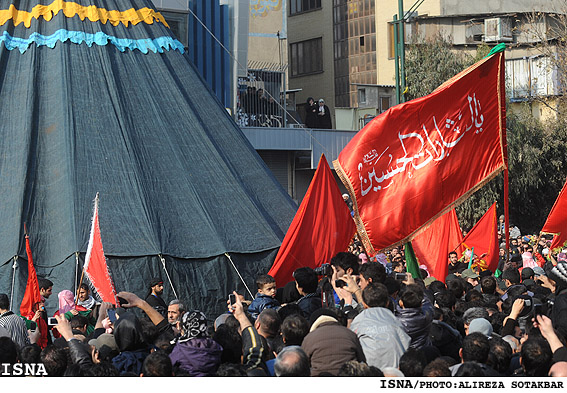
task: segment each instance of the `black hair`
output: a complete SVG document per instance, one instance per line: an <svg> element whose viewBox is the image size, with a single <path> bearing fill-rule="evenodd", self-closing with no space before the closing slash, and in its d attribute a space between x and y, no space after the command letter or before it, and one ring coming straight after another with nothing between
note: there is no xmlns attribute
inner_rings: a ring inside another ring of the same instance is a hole
<svg viewBox="0 0 567 393"><path fill-rule="evenodd" d="M409 284L411 285L407 285L401 289L399 295L399 299L402 300L404 308L417 308L421 306L423 298L424 298L424 294L422 290L418 285L414 284Z"/></svg>
<svg viewBox="0 0 567 393"><path fill-rule="evenodd" d="M388 304L389 298L388 289L384 284L378 283L373 283L366 286L366 288L362 292L362 297L365 304L369 307L381 307L386 308Z"/></svg>
<svg viewBox="0 0 567 393"><path fill-rule="evenodd" d="M455 377L479 377L486 376L480 364L473 362L465 362L459 367L455 374Z"/></svg>
<svg viewBox="0 0 567 393"><path fill-rule="evenodd" d="M80 287L78 288L86 290L88 292L90 291L89 286L85 283L81 283Z"/></svg>
<svg viewBox="0 0 567 393"><path fill-rule="evenodd" d="M462 358L464 362L473 362L484 363L487 361L490 348L489 340L484 334L477 332L468 335L464 337L462 344Z"/></svg>
<svg viewBox="0 0 567 393"><path fill-rule="evenodd" d="M282 321L286 319L288 317L292 315L298 314L300 315L301 314L301 310L297 304L295 303L290 303L278 309L278 313Z"/></svg>
<svg viewBox="0 0 567 393"><path fill-rule="evenodd" d="M403 373L405 377L419 377L423 376L423 371L427 363L426 357L423 352L410 347L401 357L399 363L399 370Z"/></svg>
<svg viewBox="0 0 567 393"><path fill-rule="evenodd" d="M225 323L217 327L219 328L212 335L213 340L217 342L223 349L221 356L221 363L238 363L241 361L242 351L242 338L238 332L238 329Z"/></svg>
<svg viewBox="0 0 567 393"><path fill-rule="evenodd" d="M454 307L456 303L456 299L454 295L451 291L447 290L442 290L437 293L436 293L434 297L436 302L439 307L444 308L448 308L450 309Z"/></svg>
<svg viewBox="0 0 567 393"><path fill-rule="evenodd" d="M481 293L477 290L475 289L471 289L473 290L469 290L465 295L465 301L468 302L476 302L480 301L480 302L484 303L483 297Z"/></svg>
<svg viewBox="0 0 567 393"><path fill-rule="evenodd" d="M452 251L448 253L448 257L449 257L453 254L458 256L457 252L453 251Z"/></svg>
<svg viewBox="0 0 567 393"><path fill-rule="evenodd" d="M530 337L522 344L521 353L521 364L527 377L543 377L548 376L549 370L553 362L552 357L553 355L550 347L548 343L545 339L535 338Z"/></svg>
<svg viewBox="0 0 567 393"><path fill-rule="evenodd" d="M386 276L386 271L384 267L381 263L375 262L370 262L364 264L360 266L359 270L359 274L363 276L367 280L371 281L373 283L384 283Z"/></svg>
<svg viewBox="0 0 567 393"><path fill-rule="evenodd" d="M497 283L495 278L492 276L487 276L482 278L480 282L482 293L487 294L494 294L495 292Z"/></svg>
<svg viewBox="0 0 567 393"><path fill-rule="evenodd" d="M302 267L295 270L293 276L298 285L306 294L315 293L317 289L318 283L318 279L317 275L314 270L308 267Z"/></svg>
<svg viewBox="0 0 567 393"><path fill-rule="evenodd" d="M89 322L87 318L84 316L79 314L79 315L74 316L70 321L71 327L72 329L76 329L81 328L85 326L88 326Z"/></svg>
<svg viewBox="0 0 567 393"><path fill-rule="evenodd" d="M285 341L286 346L293 345L301 345L305 337L309 332L309 322L302 316L297 314L293 314L285 318L281 326L281 330L282 336Z"/></svg>
<svg viewBox="0 0 567 393"><path fill-rule="evenodd" d="M515 269L508 269L503 272L501 276L502 280L509 280L512 285L519 284L520 284L521 280L520 279L521 277L519 271Z"/></svg>
<svg viewBox="0 0 567 393"><path fill-rule="evenodd" d="M5 294L0 294L0 309L9 310L10 308L10 302L8 296Z"/></svg>
<svg viewBox="0 0 567 393"><path fill-rule="evenodd" d="M352 275L359 275L359 261L357 256L351 253L347 252L340 252L331 259L330 264L334 266L337 266L341 268L346 272L350 267L352 270Z"/></svg>
<svg viewBox="0 0 567 393"><path fill-rule="evenodd" d="M104 361L99 363L91 365L83 370L83 375L87 377L112 377L119 376L119 373L112 363Z"/></svg>
<svg viewBox="0 0 567 393"><path fill-rule="evenodd" d="M392 295L399 291L401 287L400 282L391 277L387 277L384 281L384 285L387 287L389 296L390 295Z"/></svg>
<svg viewBox="0 0 567 393"><path fill-rule="evenodd" d="M32 345L27 345L21 348L19 356L21 363L28 364L36 364L41 362L40 356L41 354L41 348L36 344L30 344Z"/></svg>
<svg viewBox="0 0 567 393"><path fill-rule="evenodd" d="M490 346L490 350L486 364L502 375L506 374L509 368L513 353L512 349L509 343L501 338L493 335L489 342Z"/></svg>
<svg viewBox="0 0 567 393"><path fill-rule="evenodd" d="M50 345L45 348L41 353L41 360L44 365L47 372L48 376L55 377L60 377L64 375L67 368L68 360L68 354L66 349Z"/></svg>
<svg viewBox="0 0 567 393"><path fill-rule="evenodd" d="M465 286L461 278L457 278L447 282L447 289L452 292L456 299L459 299L464 295L465 291Z"/></svg>
<svg viewBox="0 0 567 393"><path fill-rule="evenodd" d="M40 291L41 289L45 289L44 290L51 288L49 287L53 287L53 282L46 278L40 277L38 277L38 283Z"/></svg>
<svg viewBox="0 0 567 393"><path fill-rule="evenodd" d="M437 281L434 281L429 285L429 289L433 295L441 291L446 290L446 284L441 281L435 280Z"/></svg>
<svg viewBox="0 0 567 393"><path fill-rule="evenodd" d="M258 289L262 289L265 285L269 284L274 283L276 282L274 278L270 275L264 274L265 275L261 275L256 278L256 284Z"/></svg>
<svg viewBox="0 0 567 393"><path fill-rule="evenodd" d="M281 320L276 310L269 308L265 308L258 316L257 320L259 321L262 326L263 330L270 336L268 337L274 337L279 334L281 324Z"/></svg>
<svg viewBox="0 0 567 393"><path fill-rule="evenodd" d="M18 354L17 347L10 337L0 337L0 364L15 364L18 359Z"/></svg>
<svg viewBox="0 0 567 393"><path fill-rule="evenodd" d="M144 377L169 377L173 376L173 368L172 363L169 356L165 352L157 350L153 352L145 358L142 368L142 373Z"/></svg>
<svg viewBox="0 0 567 393"><path fill-rule="evenodd" d="M219 367L215 375L219 377L247 377L246 367L245 365L237 363L222 363ZM176 376L178 375L176 372Z"/></svg>

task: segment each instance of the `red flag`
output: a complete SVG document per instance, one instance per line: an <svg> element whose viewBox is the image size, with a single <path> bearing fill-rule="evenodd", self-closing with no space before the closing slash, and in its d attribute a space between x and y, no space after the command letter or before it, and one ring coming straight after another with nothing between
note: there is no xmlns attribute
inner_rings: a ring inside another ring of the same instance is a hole
<svg viewBox="0 0 567 393"><path fill-rule="evenodd" d="M477 255L488 254L481 259L486 262L483 267L492 271L495 272L498 266L499 258L499 247L497 233L497 220L498 222L496 207L496 201L480 219L461 242L465 249L470 249L474 248L474 254ZM455 251L461 253L460 249Z"/></svg>
<svg viewBox="0 0 567 393"><path fill-rule="evenodd" d="M96 194L91 231L84 266L84 271L93 286L104 302L109 302L116 305L116 294L112 280L107 266L102 243L99 224L98 211L98 194Z"/></svg>
<svg viewBox="0 0 567 393"><path fill-rule="evenodd" d="M34 304L41 302L41 298L38 281L32 257L31 249L29 241L29 237L26 233L25 239L26 245L26 250L28 261L28 278L25 293L22 301L20 307L20 315L27 317L28 315L32 313Z"/></svg>
<svg viewBox="0 0 567 393"><path fill-rule="evenodd" d="M456 248L463 240L455 209L453 209L437 219L423 232L417 235L412 242L414 251L418 259L419 263L427 266L430 276L435 277L437 280L445 282L445 279L448 274L448 254Z"/></svg>
<svg viewBox="0 0 567 393"><path fill-rule="evenodd" d="M567 241L567 181L563 187L549 214L547 219L541 231L543 232L555 234L551 247L552 250L563 247Z"/></svg>
<svg viewBox="0 0 567 393"><path fill-rule="evenodd" d="M430 95L393 107L373 120L350 141L333 164L355 203L355 221L367 251L371 252L410 241L420 230L448 211L504 169L506 152L505 123L504 54L500 52L483 59L446 82Z"/></svg>
<svg viewBox="0 0 567 393"><path fill-rule="evenodd" d="M268 274L272 275L280 287L293 280L292 274L298 267L309 267L314 268L326 263L339 252L346 251L356 229L348 207L342 197L335 179L324 155L322 155L319 164L305 196L284 238L273 265Z"/></svg>

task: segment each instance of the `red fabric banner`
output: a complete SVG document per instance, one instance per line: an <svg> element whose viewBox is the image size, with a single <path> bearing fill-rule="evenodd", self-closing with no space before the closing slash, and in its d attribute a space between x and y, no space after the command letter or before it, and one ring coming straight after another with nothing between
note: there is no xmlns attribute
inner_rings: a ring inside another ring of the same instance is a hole
<svg viewBox="0 0 567 393"><path fill-rule="evenodd" d="M567 182L566 182L554 204L542 229L542 232L555 234L551 247L552 250L563 247L567 241Z"/></svg>
<svg viewBox="0 0 567 393"><path fill-rule="evenodd" d="M109 302L116 305L116 294L112 280L107 266L102 243L99 224L98 211L98 194L96 195L91 230L85 261L84 270L86 275L101 298L103 302Z"/></svg>
<svg viewBox="0 0 567 393"><path fill-rule="evenodd" d="M451 209L504 169L506 151L505 120L504 53L500 52L483 59L446 82L430 95L395 106L376 118L357 134L343 150L334 164L336 171L347 188L354 203L355 221L367 251L372 252L412 240L420 230Z"/></svg>
<svg viewBox="0 0 567 393"><path fill-rule="evenodd" d="M355 233L356 229L348 207L343 199L333 174L327 163L326 158L322 155L312 181L284 238L273 265L268 274L273 276L280 287L293 280L292 274L298 267L309 267L314 268L330 262L331 258L339 252L347 250L349 244Z"/></svg>
<svg viewBox="0 0 567 393"><path fill-rule="evenodd" d="M25 238L27 258L28 258L28 276L26 288L23 299L20 306L20 315L27 317L28 315L33 314L33 308L34 304L41 302L41 298L38 281L35 268L33 262L31 249L29 241L29 237L27 234Z"/></svg>
<svg viewBox="0 0 567 393"><path fill-rule="evenodd" d="M474 254L479 256L485 253L488 254L482 258L485 262L483 270L488 269L495 273L498 266L499 258L499 248L497 230L497 225L498 221L496 207L496 201L479 220L463 239L462 246L458 252L460 257L465 250L474 248ZM470 262L467 259L466 263Z"/></svg>
<svg viewBox="0 0 567 393"><path fill-rule="evenodd" d="M445 282L445 279L448 274L448 254L456 248L463 240L462 234L454 208L447 213L437 219L423 232L417 235L412 242L413 248L419 263L426 266L430 275L440 281Z"/></svg>

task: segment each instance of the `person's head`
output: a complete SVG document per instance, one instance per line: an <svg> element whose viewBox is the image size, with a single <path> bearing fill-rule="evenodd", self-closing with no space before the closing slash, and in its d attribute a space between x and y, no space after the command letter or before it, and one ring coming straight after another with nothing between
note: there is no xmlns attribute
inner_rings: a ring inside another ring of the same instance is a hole
<svg viewBox="0 0 567 393"><path fill-rule="evenodd" d="M465 269L461 274L461 278L463 278L463 279L474 287L478 285L479 275L472 269Z"/></svg>
<svg viewBox="0 0 567 393"><path fill-rule="evenodd" d="M366 308L379 307L387 308L389 301L389 296L387 287L381 283L377 283L373 284L369 284L362 292L363 303Z"/></svg>
<svg viewBox="0 0 567 393"><path fill-rule="evenodd" d="M521 272L521 276L522 282L528 279L533 279L535 274L533 269L529 267L524 267Z"/></svg>
<svg viewBox="0 0 567 393"><path fill-rule="evenodd" d="M509 286L520 284L520 273L515 269L506 269L502 274L502 279L505 283L506 287L511 287Z"/></svg>
<svg viewBox="0 0 567 393"><path fill-rule="evenodd" d="M32 345L27 345L20 350L19 359L21 363L28 364L37 363L41 362L40 356L41 354L41 348L35 344L30 344Z"/></svg>
<svg viewBox="0 0 567 393"><path fill-rule="evenodd" d="M240 363L242 355L242 338L239 333L237 327L231 326L228 324L223 324L218 326L212 337L223 349L221 356L221 363Z"/></svg>
<svg viewBox="0 0 567 393"><path fill-rule="evenodd" d="M508 336L504 336L502 339L509 344L511 348L513 353L519 352L520 344L519 340L515 337L512 335L506 335Z"/></svg>
<svg viewBox="0 0 567 393"><path fill-rule="evenodd" d="M8 311L10 308L10 304L8 296L6 294L0 293L0 313L3 312Z"/></svg>
<svg viewBox="0 0 567 393"><path fill-rule="evenodd" d="M524 371L526 376L531 377L543 377L547 376L553 361L552 358L553 355L550 347L547 341L542 338L534 338L530 337L522 344L520 362Z"/></svg>
<svg viewBox="0 0 567 393"><path fill-rule="evenodd" d="M458 254L454 251L453 251L449 253L448 256L449 263L454 264L458 261Z"/></svg>
<svg viewBox="0 0 567 393"><path fill-rule="evenodd" d="M434 294L435 301L438 306L442 308L452 309L454 308L456 303L456 299L454 295L451 291L447 290L442 290Z"/></svg>
<svg viewBox="0 0 567 393"><path fill-rule="evenodd" d="M419 377L423 376L423 371L427 363L426 357L423 352L410 347L401 357L399 363L399 370L407 377Z"/></svg>
<svg viewBox="0 0 567 393"><path fill-rule="evenodd" d="M308 267L302 267L295 270L293 274L296 283L296 287L298 291L301 295L311 294L316 292L318 283L317 275L314 270Z"/></svg>
<svg viewBox="0 0 567 393"><path fill-rule="evenodd" d="M276 310L269 308L265 308L258 316L256 320L255 325L260 334L267 338L272 338L278 335L280 328L281 324L281 320Z"/></svg>
<svg viewBox="0 0 567 393"><path fill-rule="evenodd" d="M281 326L281 332L283 341L286 346L295 345L301 345L305 337L309 332L309 322L302 316L298 314L294 314L285 318Z"/></svg>
<svg viewBox="0 0 567 393"><path fill-rule="evenodd" d="M363 291L368 284L373 283L384 283L386 276L386 271L384 267L381 263L375 262L371 262L361 265L359 271L360 283L360 287Z"/></svg>
<svg viewBox="0 0 567 393"><path fill-rule="evenodd" d="M505 375L510 366L510 363L512 358L513 352L510 344L501 338L494 335L489 341L490 346L490 350L489 355L487 360L487 364L500 374Z"/></svg>
<svg viewBox="0 0 567 393"><path fill-rule="evenodd" d="M15 364L18 360L18 352L17 347L10 337L0 337L0 364Z"/></svg>
<svg viewBox="0 0 567 393"><path fill-rule="evenodd" d="M402 288L399 293L399 303L401 307L405 309L412 308L417 308L421 307L422 301L424 299L424 295L423 291L419 285L415 284L411 284Z"/></svg>
<svg viewBox="0 0 567 393"><path fill-rule="evenodd" d="M164 288L162 279L158 277L151 279L149 286L152 294L153 294L157 296L161 296L163 293Z"/></svg>
<svg viewBox="0 0 567 393"><path fill-rule="evenodd" d="M38 277L38 283L39 287L40 295L47 299L51 296L53 287L53 283L48 279L42 277Z"/></svg>
<svg viewBox="0 0 567 393"><path fill-rule="evenodd" d="M184 304L178 299L175 299L169 302L167 313L168 317L168 322L173 325L180 321L183 314L185 313L186 309Z"/></svg>
<svg viewBox="0 0 567 393"><path fill-rule="evenodd" d="M274 371L276 376L302 377L306 377L310 376L310 365L308 357L302 349L298 346L286 346L278 355L274 363Z"/></svg>
<svg viewBox="0 0 567 393"><path fill-rule="evenodd" d="M89 288L87 284L83 283L82 283L79 288L78 295L78 299L81 301L86 301L89 297Z"/></svg>
<svg viewBox="0 0 567 393"><path fill-rule="evenodd" d="M464 312L463 317L463 322L465 329L466 332L468 332L468 328L471 322L475 319L484 318L482 319L488 320L489 316L488 312L485 308L481 307L470 307Z"/></svg>
<svg viewBox="0 0 567 393"><path fill-rule="evenodd" d="M84 316L79 314L73 317L70 322L71 326L72 329L80 331L84 334L85 334L87 329L88 323L88 319Z"/></svg>
<svg viewBox="0 0 567 393"><path fill-rule="evenodd" d="M173 367L169 356L163 351L155 351L146 357L143 363L141 376L146 377L169 377L173 376Z"/></svg>
<svg viewBox="0 0 567 393"><path fill-rule="evenodd" d="M447 289L452 292L456 299L459 299L464 295L465 291L465 286L463 282L460 278L456 278L451 280L447 281L446 286L447 284Z"/></svg>
<svg viewBox="0 0 567 393"><path fill-rule="evenodd" d="M512 239L511 238L510 243L513 247L517 247L518 246L518 242L517 239Z"/></svg>
<svg viewBox="0 0 567 393"><path fill-rule="evenodd" d="M87 368L83 372L83 376L88 377L115 377L120 376L118 372L111 362L103 362L99 363L93 364Z"/></svg>
<svg viewBox="0 0 567 393"><path fill-rule="evenodd" d="M403 273L404 271L404 267L403 262L401 256L396 256L391 264L391 266L393 273ZM399 261L398 261L395 259L399 257Z"/></svg>
<svg viewBox="0 0 567 393"><path fill-rule="evenodd" d="M481 286L481 290L483 294L494 294L495 292L497 283L495 278L492 276L486 276L482 278L480 282Z"/></svg>
<svg viewBox="0 0 567 393"><path fill-rule="evenodd" d="M338 375L340 377L383 377L384 375L381 370L376 367L368 365L365 363L352 360L343 364L339 370Z"/></svg>
<svg viewBox="0 0 567 393"><path fill-rule="evenodd" d="M358 257L352 253L344 252L340 252L331 259L330 263L337 271L339 277L345 274L358 275L359 273L359 266Z"/></svg>
<svg viewBox="0 0 567 393"><path fill-rule="evenodd" d="M449 370L449 366L447 362L440 358L438 358L428 364L423 370L423 377L451 377L451 371Z"/></svg>
<svg viewBox="0 0 567 393"><path fill-rule="evenodd" d="M455 374L455 377L481 377L486 376L485 373L479 363L470 361L472 362L464 362L458 369Z"/></svg>
<svg viewBox="0 0 567 393"><path fill-rule="evenodd" d="M323 106L325 105L325 101L321 98L318 102L319 106Z"/></svg>
<svg viewBox="0 0 567 393"><path fill-rule="evenodd" d="M471 362L486 363L490 349L490 345L487 337L481 333L476 332L468 335L464 338L462 343L462 347L460 351L460 355L463 362Z"/></svg>
<svg viewBox="0 0 567 393"><path fill-rule="evenodd" d="M197 310L187 312L182 316L181 323L181 335L180 339L185 341L190 340L196 338L208 337L207 320L205 314Z"/></svg>
<svg viewBox="0 0 567 393"><path fill-rule="evenodd" d="M441 281L435 280L430 283L428 288L434 295L442 291L446 290L446 285Z"/></svg>
<svg viewBox="0 0 567 393"><path fill-rule="evenodd" d="M308 97L306 102L307 102L308 105L314 105L315 101L314 101L313 97Z"/></svg>
<svg viewBox="0 0 567 393"><path fill-rule="evenodd" d="M40 357L41 361L44 365L48 376L55 377L60 377L64 375L67 368L68 361L67 350L63 348L52 345L48 345L42 352Z"/></svg>
<svg viewBox="0 0 567 393"><path fill-rule="evenodd" d="M271 276L266 274L267 275L261 275L257 277L256 281L258 293L275 298L276 294L276 283L275 279Z"/></svg>

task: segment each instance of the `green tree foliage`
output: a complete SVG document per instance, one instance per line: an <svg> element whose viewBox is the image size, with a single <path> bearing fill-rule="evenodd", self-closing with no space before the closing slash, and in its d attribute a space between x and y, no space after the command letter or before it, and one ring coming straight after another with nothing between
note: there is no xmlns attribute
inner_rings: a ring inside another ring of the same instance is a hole
<svg viewBox="0 0 567 393"><path fill-rule="evenodd" d="M567 118L561 116L556 120L543 123L534 118L527 104L522 110L507 114L507 135L509 160L510 222L518 226L523 233L538 233L554 203L567 175ZM430 93L441 84L486 55L490 49L485 45L479 46L476 57L455 53L447 42L438 37L433 41L416 43L409 46L406 58L406 70L408 89L408 98L417 98ZM462 228L467 230L471 228L493 203L497 200L499 214L503 213L503 175L500 174L457 207L457 214Z"/></svg>

